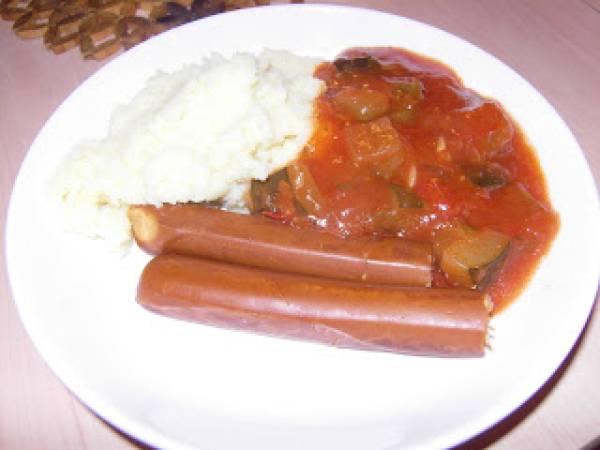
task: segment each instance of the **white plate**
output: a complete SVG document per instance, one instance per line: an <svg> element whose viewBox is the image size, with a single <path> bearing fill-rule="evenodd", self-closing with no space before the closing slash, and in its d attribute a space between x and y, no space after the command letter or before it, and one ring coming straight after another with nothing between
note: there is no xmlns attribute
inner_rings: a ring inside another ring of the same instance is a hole
<svg viewBox="0 0 600 450"><path fill-rule="evenodd" d="M600 271L599 235L600 223L597 193L581 150L558 114L523 78L489 54L443 31L393 15L352 8L301 5L249 9L212 17L165 33L115 59L79 87L54 114L37 136L19 172L10 205L7 227L7 260L11 284L21 317L37 348L60 379L99 415L131 435L158 447L247 448L375 449L419 446L440 448L456 444L480 432L511 412L536 391L561 363L576 340L591 310ZM137 250L122 259L104 253L92 242L62 233L47 206L46 180L61 159L81 137L100 137L106 131L110 110L118 103L129 99L151 73L160 68L169 70L200 59L211 52L257 51L264 47L288 49L301 54L330 58L351 46L400 46L437 59L453 67L471 88L500 100L522 127L539 153L548 180L552 202L561 215L562 227L552 249L523 295L504 313L494 319L493 349L482 359L450 360L344 350L206 327L160 317L143 310L134 301L137 278L148 257Z"/></svg>

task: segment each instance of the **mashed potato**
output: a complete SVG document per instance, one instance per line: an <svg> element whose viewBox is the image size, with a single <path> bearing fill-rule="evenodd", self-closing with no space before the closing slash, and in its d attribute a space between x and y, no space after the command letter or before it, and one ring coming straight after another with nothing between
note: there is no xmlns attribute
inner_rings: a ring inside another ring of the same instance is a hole
<svg viewBox="0 0 600 450"><path fill-rule="evenodd" d="M102 140L81 142L61 165L52 181L52 188L64 211L65 224L68 229L123 245L131 241L130 226L126 216L127 205L221 200L230 208L244 209L244 196L252 179L263 179L296 158L312 134L314 100L324 85L311 75L318 61L281 51L265 50L258 56L242 53L228 59L214 54L201 65L188 66L174 73L157 73L129 104L119 107L113 114L108 135Z"/></svg>

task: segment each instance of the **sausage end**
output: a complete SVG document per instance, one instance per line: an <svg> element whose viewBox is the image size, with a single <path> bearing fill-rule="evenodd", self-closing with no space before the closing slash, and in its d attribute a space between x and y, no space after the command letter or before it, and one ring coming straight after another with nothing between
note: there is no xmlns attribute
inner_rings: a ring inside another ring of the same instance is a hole
<svg viewBox="0 0 600 450"><path fill-rule="evenodd" d="M157 217L150 212L147 208L136 206L130 206L128 210L128 217L132 227L133 236L138 243L149 243L157 239L160 228Z"/></svg>

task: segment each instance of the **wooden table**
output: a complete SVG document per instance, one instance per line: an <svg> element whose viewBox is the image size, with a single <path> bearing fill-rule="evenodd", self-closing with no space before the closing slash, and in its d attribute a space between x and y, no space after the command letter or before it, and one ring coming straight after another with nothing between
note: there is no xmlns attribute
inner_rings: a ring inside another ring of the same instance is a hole
<svg viewBox="0 0 600 450"><path fill-rule="evenodd" d="M521 73L552 103L569 125L586 154L597 183L600 179L600 0L420 0L341 0L325 2L375 8L411 18L442 28L475 44L495 55ZM2 257L0 271L0 449L125 449L139 446L94 415L73 396L48 369L28 338L17 315L8 286ZM0 190L2 237L9 195L20 163L37 132L53 111L81 81L104 64L82 61L76 50L58 57L45 51L40 40L24 41L13 35L8 22L0 22ZM586 329L575 348L560 369L534 397L503 421L466 444L464 448L579 448L600 433L600 320L592 315Z"/></svg>

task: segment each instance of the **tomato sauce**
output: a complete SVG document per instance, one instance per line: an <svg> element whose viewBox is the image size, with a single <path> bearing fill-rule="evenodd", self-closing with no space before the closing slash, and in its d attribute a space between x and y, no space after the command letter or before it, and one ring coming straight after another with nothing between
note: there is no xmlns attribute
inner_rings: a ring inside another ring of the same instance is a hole
<svg viewBox="0 0 600 450"><path fill-rule="evenodd" d="M289 185L279 185L277 216L298 226L317 226L346 239L366 235L390 235L433 242L435 260L434 287L457 286L489 290L497 312L520 292L557 232L560 220L549 202L543 174L535 154L520 129L496 101L486 98L463 86L458 76L446 66L399 48L350 49L334 62L320 64L315 75L326 83L326 89L317 101L316 130L293 171L288 170Z"/></svg>

